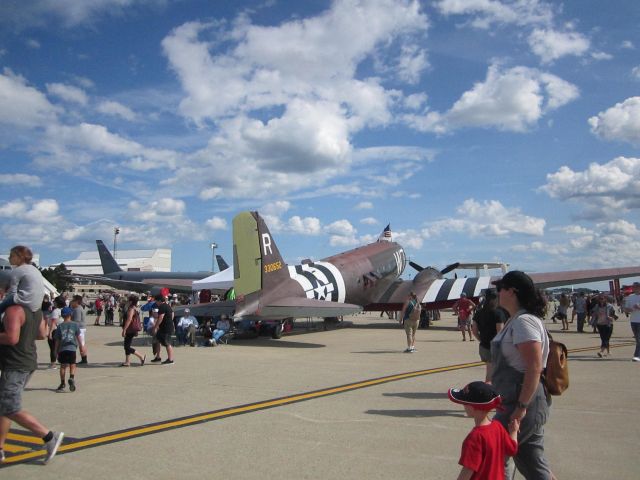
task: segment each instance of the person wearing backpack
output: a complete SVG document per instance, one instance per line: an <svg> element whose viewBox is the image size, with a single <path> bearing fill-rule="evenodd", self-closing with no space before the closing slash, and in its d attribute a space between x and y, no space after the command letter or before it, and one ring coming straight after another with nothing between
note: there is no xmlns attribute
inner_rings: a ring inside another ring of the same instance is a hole
<svg viewBox="0 0 640 480"><path fill-rule="evenodd" d="M491 350L493 370L491 380L494 387L502 397L504 410L498 412L495 417L506 429L512 419L520 421L520 428L518 436L518 451L514 458L515 466L525 479L554 479L544 452L544 426L549 415L549 405L541 376L546 365L550 347L550 340L542 320L545 304L544 298L529 276L520 271L510 271L499 280L493 282L498 292L500 304L511 315L502 329L491 342ZM507 473L506 478L513 478L515 472L513 462L507 458L505 469Z"/></svg>
<svg viewBox="0 0 640 480"><path fill-rule="evenodd" d="M127 314L122 329L122 336L124 339L125 362L120 365L123 367L130 367L130 355L134 355L139 358L142 367L144 366L146 359L146 355L141 355L131 346L133 338L138 335L141 328L140 315L137 308L138 302L138 296L134 295L129 295L128 300Z"/></svg>
<svg viewBox="0 0 640 480"><path fill-rule="evenodd" d="M400 322L403 323L407 338L407 347L404 352L407 353L412 353L416 351L415 346L415 339L416 333L420 319L421 310L421 306L417 299L416 293L411 292L408 297L407 301L402 308L400 319L401 318Z"/></svg>

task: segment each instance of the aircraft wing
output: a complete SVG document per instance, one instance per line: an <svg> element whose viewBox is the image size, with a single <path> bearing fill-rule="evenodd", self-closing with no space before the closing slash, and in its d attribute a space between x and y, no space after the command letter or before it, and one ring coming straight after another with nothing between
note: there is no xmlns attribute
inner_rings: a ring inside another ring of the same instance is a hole
<svg viewBox="0 0 640 480"><path fill-rule="evenodd" d="M263 318L272 318L279 319L291 317L293 318L314 317L334 317L352 314L361 311L362 307L357 305L335 302L297 297L285 297L272 302L265 306L260 307L256 314Z"/></svg>
<svg viewBox="0 0 640 480"><path fill-rule="evenodd" d="M446 308L452 305L460 296L464 292L470 298L478 297L482 291L488 288L492 288L491 282L500 279L502 275L495 276L469 277L454 279L434 278L422 278L419 273L413 280L398 280L392 284L379 301L365 306L364 310L370 311L395 310L401 309L410 292L414 292L427 309ZM640 266L632 267L583 270L529 274L536 286L543 289L557 286L574 285L614 279L640 276Z"/></svg>
<svg viewBox="0 0 640 480"><path fill-rule="evenodd" d="M538 287L545 288L594 282L599 281L606 281L618 278L623 278L640 276L640 265L633 267L583 270L546 273L533 273L529 274Z"/></svg>
<svg viewBox="0 0 640 480"><path fill-rule="evenodd" d="M490 282L501 277L473 277L453 279L435 278L421 279L419 275L413 280L398 280L392 284L379 301L365 306L364 311L399 311L411 292L415 293L422 304L428 309L434 309L447 308L460 298L461 293L466 293L469 298L479 297L482 291L490 287Z"/></svg>
<svg viewBox="0 0 640 480"><path fill-rule="evenodd" d="M191 293L193 280L177 279L150 279L143 281L125 280L121 280L99 275L71 274L67 277L88 280L122 290L130 290L140 292L145 292L154 288L152 287L162 288L166 287L175 291L179 291L187 293Z"/></svg>

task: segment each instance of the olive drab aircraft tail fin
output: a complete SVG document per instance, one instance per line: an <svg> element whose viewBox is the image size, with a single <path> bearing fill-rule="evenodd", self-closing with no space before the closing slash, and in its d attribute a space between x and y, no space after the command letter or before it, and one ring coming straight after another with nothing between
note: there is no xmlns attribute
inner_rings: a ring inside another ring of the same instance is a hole
<svg viewBox="0 0 640 480"><path fill-rule="evenodd" d="M104 274L116 273L122 271L116 260L114 258L105 245L102 240L96 240L96 242L103 271Z"/></svg>
<svg viewBox="0 0 640 480"><path fill-rule="evenodd" d="M282 258L278 249L264 221L257 212L242 212L233 219L233 251L234 273L234 285L236 296L249 294L265 289L271 289L289 279L288 267Z"/></svg>

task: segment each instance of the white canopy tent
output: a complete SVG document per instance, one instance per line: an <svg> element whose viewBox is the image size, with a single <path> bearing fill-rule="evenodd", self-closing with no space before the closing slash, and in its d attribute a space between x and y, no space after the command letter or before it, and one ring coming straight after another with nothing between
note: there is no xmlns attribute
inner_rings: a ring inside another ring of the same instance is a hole
<svg viewBox="0 0 640 480"><path fill-rule="evenodd" d="M192 284L192 290L195 291L208 289L211 290L226 290L234 286L234 275L233 266L222 271L200 280L194 281Z"/></svg>

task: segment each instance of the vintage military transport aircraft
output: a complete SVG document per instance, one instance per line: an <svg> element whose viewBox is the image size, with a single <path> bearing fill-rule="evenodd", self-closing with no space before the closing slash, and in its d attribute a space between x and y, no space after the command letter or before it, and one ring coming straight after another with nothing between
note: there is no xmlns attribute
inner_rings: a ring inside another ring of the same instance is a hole
<svg viewBox="0 0 640 480"><path fill-rule="evenodd" d="M305 260L300 265L290 266L285 263L271 234L262 217L256 212L242 212L233 219L233 263L236 300L194 305L189 306L194 315L232 315L235 320L276 320L281 322L289 318L314 317L334 317L362 311L396 311L401 309L410 292L415 292L425 309L437 309L449 307L464 293L470 298L477 297L490 286L490 282L501 277L476 277L453 279L444 279L443 275L459 266L453 263L441 271L431 267L424 268L414 263L409 262L418 272L412 280L400 279L407 262L406 255L402 246L391 240L391 233L388 227L378 241L317 261ZM532 279L542 288L560 285L584 283L625 277L640 276L640 266L634 267L531 274ZM181 308L176 308L176 314L181 315Z"/></svg>

